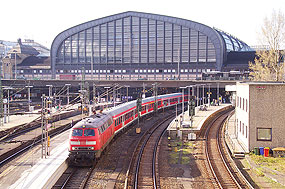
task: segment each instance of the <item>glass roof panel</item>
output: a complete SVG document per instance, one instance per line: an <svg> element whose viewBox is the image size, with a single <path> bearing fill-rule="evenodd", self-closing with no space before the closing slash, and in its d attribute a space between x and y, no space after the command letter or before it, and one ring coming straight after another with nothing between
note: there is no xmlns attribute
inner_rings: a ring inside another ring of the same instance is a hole
<svg viewBox="0 0 285 189"><path fill-rule="evenodd" d="M216 30L223 38L226 45L226 50L227 52L232 51L254 51L254 50L250 48L247 44L241 41L237 38L220 30L217 30L216 28Z"/></svg>

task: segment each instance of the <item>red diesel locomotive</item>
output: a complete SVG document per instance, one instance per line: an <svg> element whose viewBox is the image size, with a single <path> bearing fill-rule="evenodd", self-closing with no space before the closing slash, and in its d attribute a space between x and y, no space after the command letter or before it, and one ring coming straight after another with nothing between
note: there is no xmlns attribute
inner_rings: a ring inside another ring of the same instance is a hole
<svg viewBox="0 0 285 189"><path fill-rule="evenodd" d="M107 110L102 113L93 115L75 124L71 130L69 138L69 161L71 164L84 165L92 165L101 155L103 151L113 138L118 132L132 123L138 117L136 106L136 100L128 102ZM182 93L175 93L173 94L169 94L157 96L158 109L169 107L182 102ZM153 112L155 99L153 96L148 98L142 99L142 110L139 115L143 116L152 112ZM184 101L187 101L186 95Z"/></svg>

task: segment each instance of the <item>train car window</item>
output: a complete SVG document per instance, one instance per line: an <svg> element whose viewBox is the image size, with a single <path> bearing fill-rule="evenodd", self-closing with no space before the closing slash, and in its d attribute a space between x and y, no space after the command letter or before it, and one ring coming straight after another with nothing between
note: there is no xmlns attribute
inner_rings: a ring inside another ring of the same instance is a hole
<svg viewBox="0 0 285 189"><path fill-rule="evenodd" d="M73 129L72 134L72 136L82 136L83 132L83 130L81 129Z"/></svg>
<svg viewBox="0 0 285 189"><path fill-rule="evenodd" d="M168 100L164 100L164 104L167 105L168 104Z"/></svg>
<svg viewBox="0 0 285 189"><path fill-rule="evenodd" d="M109 127L112 123L112 120L110 118L108 121L108 122Z"/></svg>
<svg viewBox="0 0 285 189"><path fill-rule="evenodd" d="M95 132L94 129L85 129L84 132L84 136L95 136Z"/></svg>

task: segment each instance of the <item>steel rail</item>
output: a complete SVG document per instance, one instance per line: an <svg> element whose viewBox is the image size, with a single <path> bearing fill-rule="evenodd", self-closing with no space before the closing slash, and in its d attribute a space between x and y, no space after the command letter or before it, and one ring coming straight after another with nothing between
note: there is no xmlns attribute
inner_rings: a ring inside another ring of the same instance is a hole
<svg viewBox="0 0 285 189"><path fill-rule="evenodd" d="M218 131L216 137L218 145L218 148L219 154L223 162L223 163L227 170L231 178L239 189L243 188L241 186L236 179L232 173L227 163L221 150L220 132L221 127L224 125L225 121L226 120L228 116L221 122L223 123L219 126Z"/></svg>
<svg viewBox="0 0 285 189"><path fill-rule="evenodd" d="M134 188L137 189L138 187L138 176L140 164L140 162L143 152L145 146L147 142L156 129L168 120L176 116L174 115L165 119L159 123L157 123L158 125L150 132L152 133L145 132L145 133L141 138L139 143L137 144L136 149L138 148L139 144L141 144L142 140L146 137L147 133L149 135L148 138L145 139L143 144L139 152L138 159L136 165L135 177L134 182ZM134 156L135 152L133 154L131 163L129 164L129 168L126 175L125 187L123 188L127 188L127 180L129 172L130 166L134 160Z"/></svg>
<svg viewBox="0 0 285 189"><path fill-rule="evenodd" d="M37 137L32 144L28 144L30 145L24 147L11 155L3 160L1 161L0 162L0 167L1 167L5 164L11 160L24 152L29 149L38 144L42 141L42 138L41 137ZM50 134L50 138L51 137L55 136L65 131L70 128L67 125L71 125L72 124L67 124L66 126L60 130Z"/></svg>
<svg viewBox="0 0 285 189"><path fill-rule="evenodd" d="M76 169L73 169L71 173L69 175L65 180L61 186L55 186L57 187L61 187L59 188L64 189L67 185L68 182L75 173L76 171Z"/></svg>
<svg viewBox="0 0 285 189"><path fill-rule="evenodd" d="M222 189L223 188L216 174L215 173L215 172L210 160L209 155L207 141L208 143L208 137L207 137L209 133L210 128L208 125L208 127L205 134L206 138L205 143L205 150L206 158L212 174L213 174L216 181L218 185L218 187ZM209 125L215 122L218 118L217 116ZM221 116L220 114L219 117Z"/></svg>
<svg viewBox="0 0 285 189"><path fill-rule="evenodd" d="M232 111L228 117L227 120L227 122L224 123L222 127L222 140L223 146L225 146L227 155L229 158L233 166L233 167L235 170L239 175L245 183L248 188L253 189L254 189L254 188L242 173L235 163L232 157L225 141L225 138L224 131L227 123L230 117L233 115L234 111Z"/></svg>
<svg viewBox="0 0 285 189"><path fill-rule="evenodd" d="M155 189L158 188L157 185L156 170L156 162L157 150L159 143L161 140L161 138L165 133L167 129L167 126L160 135L157 140L155 144L154 150L153 153L152 169L153 180L154 186Z"/></svg>
<svg viewBox="0 0 285 189"><path fill-rule="evenodd" d="M208 127L206 131L206 139L205 144L206 144L205 148L206 158L211 171L215 179L217 184L218 184L218 187L222 189L223 187L214 169L211 161L209 156L208 143L209 140L208 139L209 132L211 128L212 127ZM242 188L231 172L227 164L226 163L221 151L220 147L219 138L219 132L220 128L224 125L225 121L226 120L228 116L222 120L222 124L220 124L218 131L216 135L216 137L218 145L218 149L220 157L222 158L223 164L227 170L230 176L230 177L238 188ZM211 124L213 124L219 118L226 113L226 111L224 114L220 115L213 120Z"/></svg>
<svg viewBox="0 0 285 189"><path fill-rule="evenodd" d="M142 145L138 156L138 160L136 166L135 179L134 184L134 188L137 189L138 187L138 181L139 169L142 156L143 152L145 148L146 143L147 143L154 132L164 123L172 117L168 117L170 118L167 118L160 122L151 132L152 133L148 133L149 135L144 141L143 145Z"/></svg>

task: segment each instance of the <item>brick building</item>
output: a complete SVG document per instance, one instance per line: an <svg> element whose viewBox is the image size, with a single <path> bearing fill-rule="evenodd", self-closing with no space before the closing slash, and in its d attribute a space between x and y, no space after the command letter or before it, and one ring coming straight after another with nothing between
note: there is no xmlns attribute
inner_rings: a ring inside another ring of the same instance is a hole
<svg viewBox="0 0 285 189"><path fill-rule="evenodd" d="M285 146L285 100L284 96L285 92L285 82L243 82L237 83L236 90L236 95L235 99L236 107L236 115L235 126L236 136L238 140L247 151L250 151L254 149L254 147L268 147L272 148Z"/></svg>

